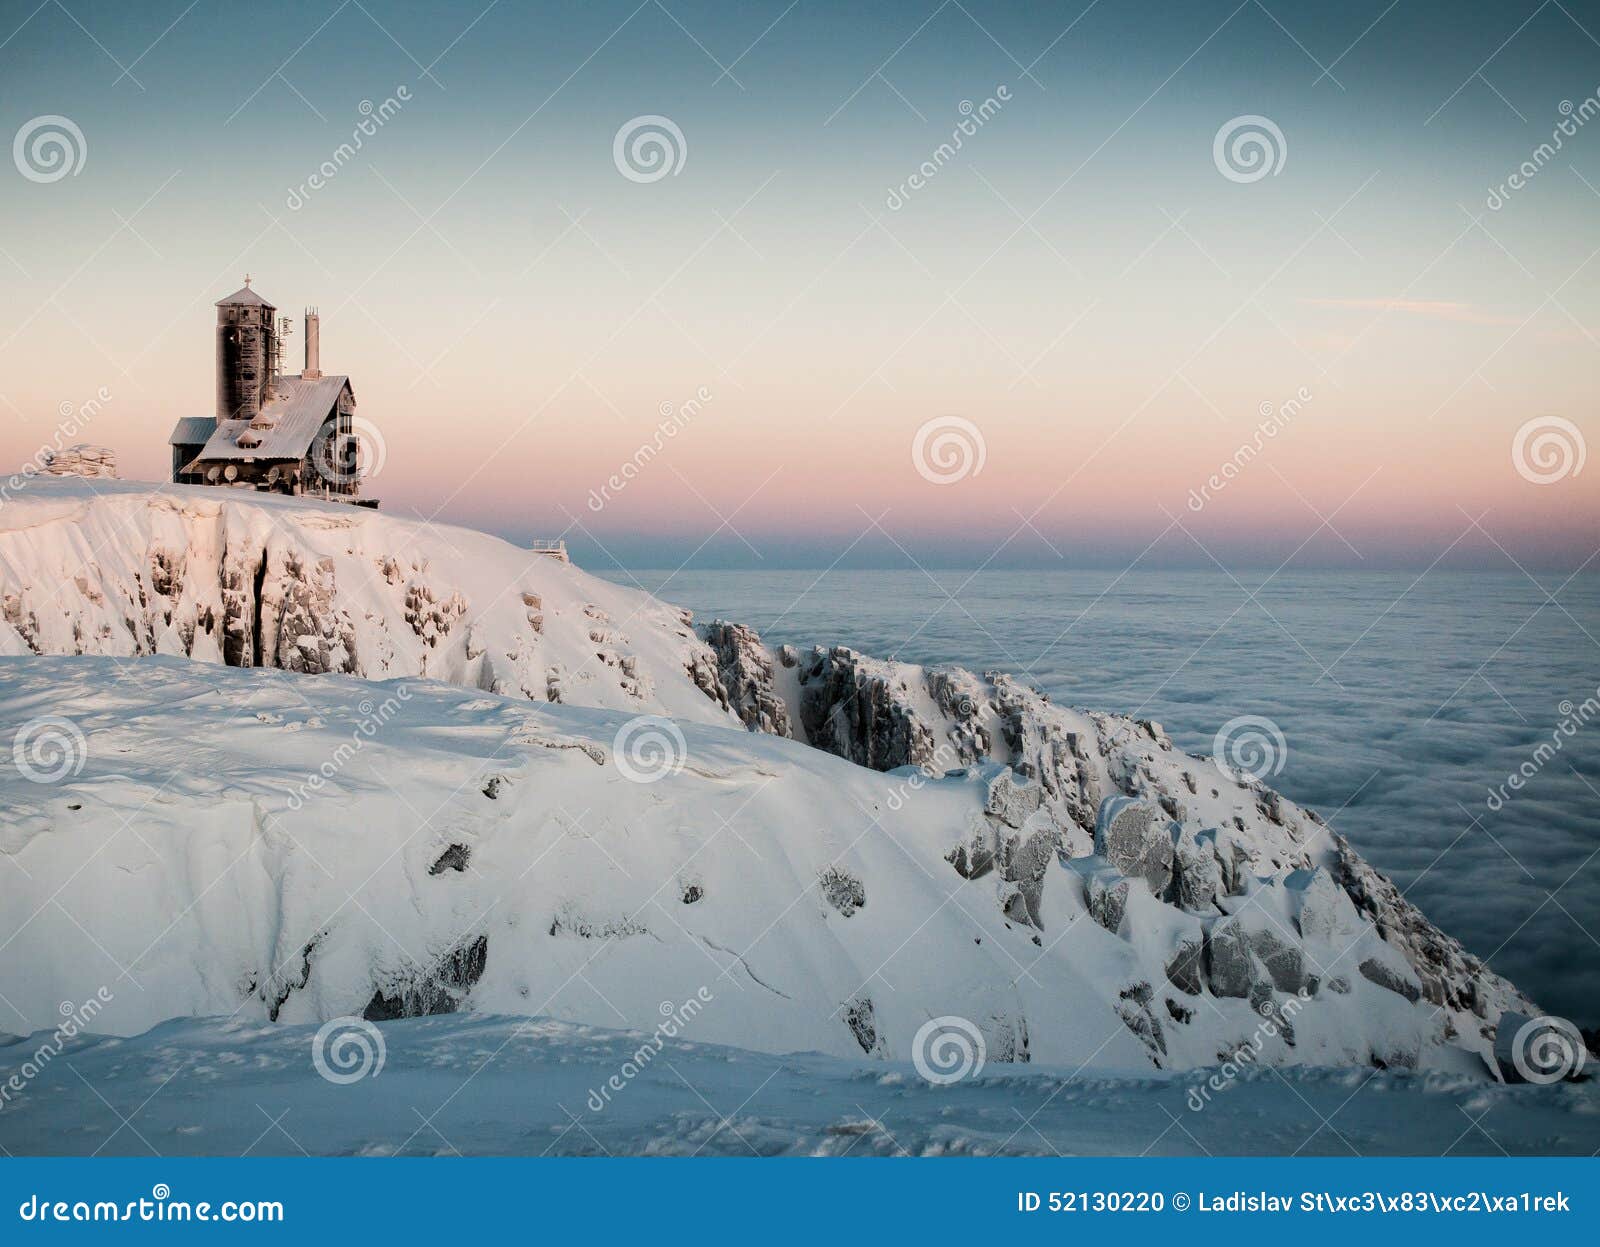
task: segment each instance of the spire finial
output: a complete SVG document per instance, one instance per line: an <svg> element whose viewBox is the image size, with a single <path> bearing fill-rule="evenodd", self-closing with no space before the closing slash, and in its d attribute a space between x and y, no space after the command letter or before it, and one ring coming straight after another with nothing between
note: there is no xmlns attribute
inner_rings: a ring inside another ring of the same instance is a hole
<svg viewBox="0 0 1600 1247"><path fill-rule="evenodd" d="M249 287L252 279L251 275L247 272L244 277L244 283L247 289Z"/></svg>

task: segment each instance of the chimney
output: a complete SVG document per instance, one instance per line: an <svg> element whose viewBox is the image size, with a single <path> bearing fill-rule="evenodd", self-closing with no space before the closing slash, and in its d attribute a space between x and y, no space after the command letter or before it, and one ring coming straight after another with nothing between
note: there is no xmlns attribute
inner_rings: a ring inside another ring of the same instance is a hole
<svg viewBox="0 0 1600 1247"><path fill-rule="evenodd" d="M315 381L323 376L320 367L320 327L319 316L316 309L308 308L305 313L304 359L305 363L302 379Z"/></svg>

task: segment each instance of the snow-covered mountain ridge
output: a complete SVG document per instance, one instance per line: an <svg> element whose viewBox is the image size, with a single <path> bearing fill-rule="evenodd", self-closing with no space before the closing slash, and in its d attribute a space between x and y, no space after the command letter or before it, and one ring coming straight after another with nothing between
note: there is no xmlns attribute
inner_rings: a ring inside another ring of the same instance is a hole
<svg viewBox="0 0 1600 1247"><path fill-rule="evenodd" d="M1009 677L873 660L843 648L769 650L748 628L716 622L697 634L685 612L484 535L326 505L209 490L49 483L0 509L0 652L18 655L181 655L229 665L390 680L379 686L173 664L19 658L3 663L3 727L58 712L87 733L84 773L52 788L9 776L0 849L27 871L0 873L0 980L37 1025L92 964L145 990L118 993L117 1028L129 1033L169 1016L247 1010L298 1021L365 1011L376 1018L466 1006L634 1027L714 978L734 1002L705 1012L705 1038L755 1048L905 1056L924 1021L949 1014L973 1020L992 1059L1044 1059L1114 1068L1201 1066L1248 1042L1273 1063L1455 1066L1486 1049L1502 1010L1537 1010L1434 926L1311 812L1177 749L1156 724L1065 708ZM681 762L656 783L628 782L642 764L625 735L640 716L667 716L637 738ZM41 879L85 891L91 940L41 895ZM102 905L126 881L107 862L150 885ZM370 707L395 707L367 738Z"/></svg>

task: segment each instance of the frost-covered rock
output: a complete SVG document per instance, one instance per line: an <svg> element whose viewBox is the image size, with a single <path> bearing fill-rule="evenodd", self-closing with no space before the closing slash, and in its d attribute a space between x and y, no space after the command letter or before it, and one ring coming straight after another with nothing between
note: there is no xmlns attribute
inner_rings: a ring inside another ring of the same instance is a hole
<svg viewBox="0 0 1600 1247"><path fill-rule="evenodd" d="M780 736L792 736L787 706L774 689L774 663L754 631L744 626L717 620L706 628L704 638L715 655L715 684L705 691L719 697L749 728Z"/></svg>
<svg viewBox="0 0 1600 1247"><path fill-rule="evenodd" d="M935 761L934 733L913 708L910 689L890 664L877 663L845 647L815 648L799 669L800 720L808 743L856 763L881 771L906 766L928 766Z"/></svg>
<svg viewBox="0 0 1600 1247"><path fill-rule="evenodd" d="M1127 908L1130 889L1129 880L1113 867L1107 864L1084 874L1087 909L1093 920L1113 935L1120 930Z"/></svg>
<svg viewBox="0 0 1600 1247"><path fill-rule="evenodd" d="M1094 838L1095 851L1127 875L1144 879L1154 895L1163 895L1172 877L1174 844L1165 813L1153 805L1127 797L1112 797L1103 802L1097 817Z"/></svg>
<svg viewBox="0 0 1600 1247"><path fill-rule="evenodd" d="M1292 871L1284 880L1284 887L1292 894L1295 925L1304 937L1330 942L1349 937L1359 930L1360 923L1350 898L1333 880L1332 876L1324 867Z"/></svg>
<svg viewBox="0 0 1600 1247"><path fill-rule="evenodd" d="M1216 898L1225 890L1221 868L1217 853L1215 832L1197 832L1176 822L1168 827L1173 843L1171 898L1182 908L1193 911L1214 911Z"/></svg>
<svg viewBox="0 0 1600 1247"><path fill-rule="evenodd" d="M1018 776L1010 767L998 771L988 783L985 812L1011 828L1020 829L1032 814L1040 808L1040 791L1037 783Z"/></svg>
<svg viewBox="0 0 1600 1247"><path fill-rule="evenodd" d="M1205 944L1206 982L1215 995L1223 997L1247 998L1252 988L1262 977L1248 934L1236 918L1216 922L1208 932Z"/></svg>
<svg viewBox="0 0 1600 1247"><path fill-rule="evenodd" d="M54 476L75 476L94 479L117 479L115 451L106 447L82 443L46 452L41 473Z"/></svg>

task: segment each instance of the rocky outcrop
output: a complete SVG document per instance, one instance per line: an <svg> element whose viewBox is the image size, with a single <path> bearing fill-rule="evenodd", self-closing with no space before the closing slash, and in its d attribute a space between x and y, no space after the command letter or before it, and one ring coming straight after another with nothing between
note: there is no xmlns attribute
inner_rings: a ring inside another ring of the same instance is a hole
<svg viewBox="0 0 1600 1247"><path fill-rule="evenodd" d="M750 729L785 737L793 735L787 706L775 692L773 662L754 631L741 625L715 620L705 631L704 639L714 655L714 664L707 664L701 655L694 656L700 661L690 666L691 676L702 689L722 703Z"/></svg>
<svg viewBox="0 0 1600 1247"><path fill-rule="evenodd" d="M1112 797L1104 802L1098 814L1094 839L1095 851L1125 875L1143 879L1155 896L1164 895L1172 879L1174 843L1167 818L1160 809L1127 797Z"/></svg>
<svg viewBox="0 0 1600 1247"><path fill-rule="evenodd" d="M1387 943L1401 954L1420 981L1420 994L1432 1004L1493 1022L1503 1008L1516 1008L1531 1015L1539 1012L1536 1006L1464 949L1459 942L1438 929L1398 891L1392 882L1359 856L1342 836L1334 833L1332 875L1359 913L1372 923Z"/></svg>
<svg viewBox="0 0 1600 1247"><path fill-rule="evenodd" d="M117 479L116 454L111 448L83 443L79 443L56 450L47 451L40 471L46 475L106 479Z"/></svg>
<svg viewBox="0 0 1600 1247"><path fill-rule="evenodd" d="M1408 988L1433 1005L1492 1019L1498 1009L1526 1003L1525 998L1425 919L1391 884L1316 818L1260 784L1243 782L1207 760L1182 753L1158 723L1057 707L1041 692L1003 674L978 675L957 667L927 668L872 659L841 646L788 652L773 663L751 630L718 622L706 630L723 687L743 690L726 701L743 720L783 721L770 706L782 700L773 672L787 660L797 668L799 694L790 716L793 734L815 747L881 771L913 766L931 778L953 769L1002 765L990 783L985 824L951 849L946 858L961 876L976 880L998 869L1007 916L1043 928L1042 886L1025 863L1048 841L1064 860L1085 860L1082 895L1092 920L1112 933L1127 928L1131 884L1164 904L1203 919L1192 943L1175 947L1167 968L1173 985L1248 1000L1253 992L1299 992L1327 981L1347 991L1360 958L1320 976L1300 948L1303 939L1322 949L1349 944L1368 924L1415 973L1417 988L1385 958L1372 959L1394 982L1364 977L1403 996ZM1271 885L1276 924L1225 920L1264 885ZM1030 818L1049 830L1027 850L1019 831Z"/></svg>
<svg viewBox="0 0 1600 1247"><path fill-rule="evenodd" d="M417 675L533 700L573 700L588 706L634 707L696 722L717 714L693 682L668 678L691 662L709 665L704 690L717 693L716 655L695 636L683 612L476 533L400 521L363 509L223 490L95 482L40 476L0 519L0 654L179 656L236 667L272 667L304 674L347 674L378 680ZM783 733L782 701L767 704L780 717L755 718L755 727ZM752 643L732 668L771 661ZM741 680L742 696L760 679L758 672Z"/></svg>
<svg viewBox="0 0 1600 1247"><path fill-rule="evenodd" d="M912 707L908 685L896 678L893 667L866 658L845 647L816 648L799 666L800 701L799 716L807 743L871 769L889 770L905 766L927 767L935 762L936 744L933 732Z"/></svg>

